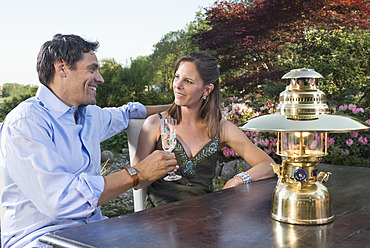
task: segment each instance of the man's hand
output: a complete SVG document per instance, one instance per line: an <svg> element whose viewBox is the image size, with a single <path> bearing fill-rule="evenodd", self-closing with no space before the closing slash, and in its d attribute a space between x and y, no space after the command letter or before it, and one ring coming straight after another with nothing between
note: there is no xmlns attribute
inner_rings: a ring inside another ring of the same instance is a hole
<svg viewBox="0 0 370 248"><path fill-rule="evenodd" d="M160 178L165 176L168 172L175 171L179 168L177 162L173 153L166 152L164 151L156 150L136 165L134 167L138 173L140 183L135 189L143 188L148 186L154 181Z"/></svg>

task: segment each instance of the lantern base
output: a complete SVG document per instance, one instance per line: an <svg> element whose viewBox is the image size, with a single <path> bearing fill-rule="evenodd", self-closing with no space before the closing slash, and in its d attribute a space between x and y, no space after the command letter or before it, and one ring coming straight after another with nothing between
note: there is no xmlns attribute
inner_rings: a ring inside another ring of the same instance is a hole
<svg viewBox="0 0 370 248"><path fill-rule="evenodd" d="M272 219L282 222L293 224L310 225L326 224L332 222L334 219L331 200L331 196L329 191L321 182L316 182L312 183L278 183L273 194L272 207L270 215Z"/></svg>

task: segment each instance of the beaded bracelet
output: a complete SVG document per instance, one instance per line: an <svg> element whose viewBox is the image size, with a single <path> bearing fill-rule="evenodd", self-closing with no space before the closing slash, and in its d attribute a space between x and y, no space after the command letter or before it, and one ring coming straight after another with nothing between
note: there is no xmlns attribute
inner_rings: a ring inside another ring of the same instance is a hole
<svg viewBox="0 0 370 248"><path fill-rule="evenodd" d="M244 184L246 184L251 183L252 179L251 181L251 176L246 172L242 172L238 174L233 177L240 177L242 180Z"/></svg>

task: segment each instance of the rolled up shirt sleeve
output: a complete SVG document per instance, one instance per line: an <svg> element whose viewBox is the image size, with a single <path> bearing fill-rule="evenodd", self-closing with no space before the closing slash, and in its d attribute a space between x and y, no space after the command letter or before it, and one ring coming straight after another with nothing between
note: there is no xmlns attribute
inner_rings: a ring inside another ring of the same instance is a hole
<svg viewBox="0 0 370 248"><path fill-rule="evenodd" d="M0 128L0 167L3 181L2 204L6 209L2 223L2 240L6 246L13 245L21 247L48 232L65 228L79 224L101 220L105 218L97 204L104 189L104 179L101 173L101 157L100 142L126 129L131 118L146 118L146 109L141 103L130 103L118 108L101 108L94 105L76 107L69 107L61 101L45 86L41 85L36 95L20 104L8 114Z"/></svg>
<svg viewBox="0 0 370 248"><path fill-rule="evenodd" d="M2 133L2 145L6 144L2 149L5 153L5 173L9 173L9 186L19 190L22 197L34 205L42 213L53 218L88 218L95 210L99 199L104 189L104 179L101 175L100 156L100 142L126 129L130 118L146 118L146 107L139 103L130 103L118 108L101 108L94 105L81 109L84 113L78 124L74 124L73 109L60 116L56 119L42 118L36 113L32 114L35 110L34 108L22 112L27 113L23 118L7 121L5 129ZM12 192L5 190L4 199L10 199ZM4 204L13 204L9 201L5 200Z"/></svg>
<svg viewBox="0 0 370 248"><path fill-rule="evenodd" d="M142 119L146 117L147 112L145 106L140 103L136 102L131 102L126 105L116 108L103 108L101 115L101 123L102 129L101 138L100 142L101 142L121 132L127 128L129 123L129 119ZM87 116L90 110L93 111L99 107L93 106L89 106L87 113Z"/></svg>

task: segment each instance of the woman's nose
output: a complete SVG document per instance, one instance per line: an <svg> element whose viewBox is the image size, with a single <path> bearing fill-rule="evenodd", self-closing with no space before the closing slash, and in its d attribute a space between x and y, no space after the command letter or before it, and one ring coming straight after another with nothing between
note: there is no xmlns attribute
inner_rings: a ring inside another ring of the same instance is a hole
<svg viewBox="0 0 370 248"><path fill-rule="evenodd" d="M183 84L184 84L183 80L178 80L174 82L174 86L175 88L179 88L179 89L183 88Z"/></svg>

